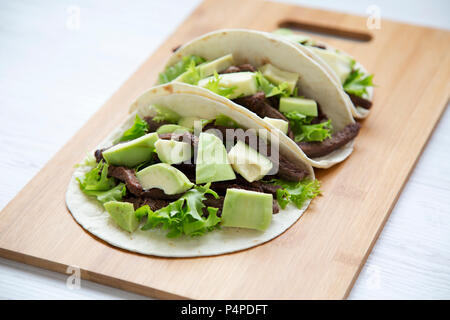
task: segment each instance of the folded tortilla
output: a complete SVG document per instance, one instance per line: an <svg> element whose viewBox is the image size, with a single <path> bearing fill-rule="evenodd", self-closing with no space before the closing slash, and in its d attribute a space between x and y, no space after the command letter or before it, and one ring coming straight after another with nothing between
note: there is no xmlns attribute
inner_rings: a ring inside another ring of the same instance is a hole
<svg viewBox="0 0 450 320"><path fill-rule="evenodd" d="M143 254L167 257L193 257L224 254L250 248L271 240L284 232L299 219L308 206L310 201L305 202L303 208L299 209L292 205L288 205L285 209L273 215L269 228L263 232L255 230L236 228L221 228L210 232L200 237L183 237L172 239L167 238L164 229L154 229L143 231L139 228L131 234L118 227L100 203L94 198L88 197L81 191L76 178L82 176L93 167L82 165L76 168L69 185L66 195L66 204L76 221L85 229L99 238L116 247ZM153 105L161 106L174 111L183 117L195 116L204 119L214 119L219 115L224 115L234 120L243 128L262 129L274 135L267 135L271 143L279 143L279 153L308 172L309 178L314 179L314 171L303 153L292 140L273 128L249 111L225 98L214 94L204 89L185 84L173 83L152 88L137 98L130 108L130 114L125 121L102 142L96 149L110 146L118 138L132 125L136 114L143 117L156 115Z"/></svg>
<svg viewBox="0 0 450 320"><path fill-rule="evenodd" d="M311 56L311 58L323 67L330 75L338 86L342 86L341 80L337 74L330 65L317 54L314 51L310 46L303 45L294 40L297 36L300 40L302 37L306 40L312 39L308 36L296 33L294 37L290 40L298 46L300 50ZM327 47L323 50L335 51L339 51L340 54L349 58L355 61L355 69L359 69L365 74L369 74L366 68L357 61L354 57L342 50L335 48L328 44L321 41L317 42L313 40L316 45L321 45ZM367 117L370 113L370 109L367 109L360 106L356 105L350 100L351 106L351 111L355 119L362 119ZM372 102L373 100L373 87L367 87L367 94L364 95L363 98ZM290 39L285 37L279 33L275 33L273 34L278 35L283 39Z"/></svg>
<svg viewBox="0 0 450 320"><path fill-rule="evenodd" d="M249 63L256 67L269 63L282 70L298 73L300 76L297 83L300 92L310 99L314 99L320 106L322 110L332 122L333 128L338 132L348 125L355 123L351 109L353 105L347 94L343 91L342 86L337 84L333 76L322 67L323 62L318 60L312 52L276 35L259 31L240 29L227 29L212 32L190 41L178 49L168 60L164 69L174 65L185 56L194 55L200 56L208 61L213 60L231 53L236 65ZM354 139L345 145L322 157L307 159L312 166L320 168L328 168L346 159L353 151Z"/></svg>

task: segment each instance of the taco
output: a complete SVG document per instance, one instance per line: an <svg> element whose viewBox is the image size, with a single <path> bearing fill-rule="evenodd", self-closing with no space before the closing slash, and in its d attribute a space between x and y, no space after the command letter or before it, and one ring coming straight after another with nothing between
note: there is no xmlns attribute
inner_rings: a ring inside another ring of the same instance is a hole
<svg viewBox="0 0 450 320"><path fill-rule="evenodd" d="M315 40L306 35L295 33L291 29L282 28L273 32L280 36L299 45L302 50L307 50L313 53L313 59L324 67L334 79L337 84L342 86L344 90L348 95L352 102L352 113L355 118L360 119L367 117L372 106L373 94L373 75L368 72L363 66L347 53L341 50L336 49L329 45Z"/></svg>
<svg viewBox="0 0 450 320"><path fill-rule="evenodd" d="M111 245L142 254L170 257L188 257L223 254L249 248L270 240L282 233L298 220L313 198L321 192L312 168L294 142L247 110L225 98L198 87L179 83L172 83L152 88L143 94L132 104L128 118L97 147L75 170L66 194L66 204L75 219L83 228Z"/></svg>
<svg viewBox="0 0 450 320"><path fill-rule="evenodd" d="M168 61L163 72L159 76L159 83L182 82L202 87L229 99L253 112L272 126L283 132L300 147L307 156L313 167L327 168L347 158L353 150L353 142L361 127L354 120L350 109L352 105L350 99L327 71L312 58L313 54L300 48L295 44L272 34L257 31L234 29L216 31L197 38L178 48Z"/></svg>

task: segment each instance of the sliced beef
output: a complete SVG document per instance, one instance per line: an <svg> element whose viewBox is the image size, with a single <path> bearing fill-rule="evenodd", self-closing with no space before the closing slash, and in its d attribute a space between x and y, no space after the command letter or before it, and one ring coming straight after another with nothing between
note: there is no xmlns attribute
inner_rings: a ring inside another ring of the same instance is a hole
<svg viewBox="0 0 450 320"><path fill-rule="evenodd" d="M231 66L221 72L221 74L230 73L245 72L247 71L252 72L256 72L256 68L254 67L250 64L241 64L243 65L235 66Z"/></svg>
<svg viewBox="0 0 450 320"><path fill-rule="evenodd" d="M174 53L183 45L179 44L181 45L177 45L176 47L172 48L172 52Z"/></svg>
<svg viewBox="0 0 450 320"><path fill-rule="evenodd" d="M104 149L99 149L95 151L94 155L97 162L99 162L103 160L104 159L103 156L103 151L104 151L108 148L102 148Z"/></svg>
<svg viewBox="0 0 450 320"><path fill-rule="evenodd" d="M170 124L170 122L162 120L163 121L155 121L153 117L147 116L149 117L144 117L144 120L147 122L148 126L148 132L156 132L160 126L167 124Z"/></svg>
<svg viewBox="0 0 450 320"><path fill-rule="evenodd" d="M218 208L217 215L218 216L220 217L222 213L223 208L224 198L225 197L221 196L217 199L210 195L206 195L207 199L203 201L203 203L205 206L202 210L204 215L206 216L209 214L207 210L207 207L211 207Z"/></svg>
<svg viewBox="0 0 450 320"><path fill-rule="evenodd" d="M272 211L273 209L273 214L279 213L280 208L279 207L278 202L275 197L273 200Z"/></svg>
<svg viewBox="0 0 450 320"><path fill-rule="evenodd" d="M135 174L134 169L127 168L122 166L114 166L110 165L108 169L108 175L114 177L124 182L125 182L128 191L132 194L139 197L147 197L155 199L170 200L174 200L179 198L182 194L169 195L165 194L162 189L154 188L147 190L143 190L143 189Z"/></svg>
<svg viewBox="0 0 450 320"><path fill-rule="evenodd" d="M298 144L303 151L308 157L312 158L324 156L339 148L343 146L356 137L360 129L359 123L355 123L353 124L347 125L344 129L336 133L331 137L321 142L299 142Z"/></svg>
<svg viewBox="0 0 450 320"><path fill-rule="evenodd" d="M247 181L241 176L237 175L235 180L223 181L217 182L213 182L210 187L220 195L226 195L226 190L230 188L241 189L258 192L273 194L275 197L277 189L281 187L263 182L259 180L251 183Z"/></svg>
<svg viewBox="0 0 450 320"><path fill-rule="evenodd" d="M258 92L251 96L244 97L233 100L236 103L245 107L251 111L255 113L262 118L267 117L285 120L288 121L286 117L279 111L271 105L269 100L265 96L265 92Z"/></svg>
<svg viewBox="0 0 450 320"><path fill-rule="evenodd" d="M149 205L150 209L154 211L158 210L168 205L171 201L169 200L159 199L155 199L148 197L138 196L132 195L128 195L123 198L123 201L128 202L133 204L135 210L145 205Z"/></svg>
<svg viewBox="0 0 450 320"><path fill-rule="evenodd" d="M372 103L371 101L355 95L353 94L348 93L349 96L351 100L355 106L359 106L365 109L369 109L372 107Z"/></svg>
<svg viewBox="0 0 450 320"><path fill-rule="evenodd" d="M319 48L325 50L327 49L325 45L321 44L315 44L311 46L314 47Z"/></svg>

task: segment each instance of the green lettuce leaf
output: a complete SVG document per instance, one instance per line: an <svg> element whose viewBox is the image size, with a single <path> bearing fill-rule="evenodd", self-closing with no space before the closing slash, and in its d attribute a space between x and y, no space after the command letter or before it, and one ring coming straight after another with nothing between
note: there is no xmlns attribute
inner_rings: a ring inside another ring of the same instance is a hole
<svg viewBox="0 0 450 320"><path fill-rule="evenodd" d="M107 176L108 172L108 164L101 161L81 178L76 178L79 183L81 191L85 194L89 196L95 196L97 200L103 203L110 201L120 201L126 192L126 187L124 183L117 184L115 178Z"/></svg>
<svg viewBox="0 0 450 320"><path fill-rule="evenodd" d="M331 124L331 120L316 124L303 125L301 128L301 132L294 133L296 142L304 141L309 142L320 142L326 139L331 137L331 132L332 128Z"/></svg>
<svg viewBox="0 0 450 320"><path fill-rule="evenodd" d="M290 93L288 87L288 83L284 82L277 86L273 84L258 71L257 73L256 71L256 79L259 90L262 90L265 94L266 97L270 97L278 95L284 97L289 97Z"/></svg>
<svg viewBox="0 0 450 320"><path fill-rule="evenodd" d="M305 179L299 182L294 182L286 181L279 179L274 179L269 182L271 183L280 186L281 188L277 190L276 194L278 203L283 210L289 203L294 204L297 208L301 208L307 200L312 199L321 194L320 187L320 182L317 180Z"/></svg>
<svg viewBox="0 0 450 320"><path fill-rule="evenodd" d="M205 59L202 58L198 56L193 55L189 55L184 57L174 65L169 67L163 72L162 71L159 75L159 84L162 84L167 83L173 80L183 73L188 70L188 69L192 62L195 66L205 62Z"/></svg>
<svg viewBox="0 0 450 320"><path fill-rule="evenodd" d="M185 73L184 72L182 78L184 83L187 83L193 85L197 85L200 79L201 81L202 77L200 70L196 65L195 61L191 60L189 65Z"/></svg>
<svg viewBox="0 0 450 320"><path fill-rule="evenodd" d="M205 86L205 88L217 94L226 97L224 98L229 98L236 88L235 86L230 88L227 88L220 85L220 77L218 73L214 71L214 75L208 82Z"/></svg>
<svg viewBox="0 0 450 320"><path fill-rule="evenodd" d="M127 130L123 133L123 135L115 142L120 142L133 140L140 137L144 135L148 132L148 123L140 118L136 113L136 117L133 125Z"/></svg>
<svg viewBox="0 0 450 320"><path fill-rule="evenodd" d="M352 72L350 74L345 81L343 85L344 90L348 93L355 95L359 97L363 97L367 92L367 87L371 87L374 86L373 81L373 75L369 75L363 72L362 70L353 68ZM354 66L356 62L353 59L352 64Z"/></svg>
<svg viewBox="0 0 450 320"><path fill-rule="evenodd" d="M292 111L284 114L290 122L291 129L294 134L296 142L312 142L317 141L319 142L331 137L332 129L331 120L324 122L316 124L310 124L314 117L304 115L296 111Z"/></svg>
<svg viewBox="0 0 450 320"><path fill-rule="evenodd" d="M217 198L219 197L214 191L209 188L210 184L203 186L198 186L186 192L182 197L165 207L153 212L150 208L138 209L137 216L142 217L147 215L147 221L141 229L146 230L158 227L168 230L167 237L172 238L184 235L195 236L200 236L217 227L221 220L217 215L218 208L207 207L208 215L205 217L202 209L206 206L202 203L206 199L205 195L210 194Z"/></svg>

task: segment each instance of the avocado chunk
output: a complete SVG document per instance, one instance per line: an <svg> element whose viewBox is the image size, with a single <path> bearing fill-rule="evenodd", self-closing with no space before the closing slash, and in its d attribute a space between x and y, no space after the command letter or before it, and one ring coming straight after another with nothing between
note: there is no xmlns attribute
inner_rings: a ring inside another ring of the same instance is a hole
<svg viewBox="0 0 450 320"><path fill-rule="evenodd" d="M159 159L163 162L169 164L178 164L191 159L192 155L191 145L189 143L172 140L168 140L158 139L155 144L155 149Z"/></svg>
<svg viewBox="0 0 450 320"><path fill-rule="evenodd" d="M159 134L172 133L183 133L192 131L190 129L179 125L173 124L166 124L159 127L156 132Z"/></svg>
<svg viewBox="0 0 450 320"><path fill-rule="evenodd" d="M154 151L154 144L158 138L157 133L153 132L133 140L124 143L120 143L104 151L103 152L103 156L108 164L132 167L136 166L142 163L151 159L152 154Z"/></svg>
<svg viewBox="0 0 450 320"><path fill-rule="evenodd" d="M245 96L249 96L255 94L258 90L256 79L256 74L251 72L240 72L236 73L231 73L223 74L219 75L219 83L221 87L228 88L234 88L233 92L230 94L229 99L234 99L238 97ZM207 87L209 81L214 79L214 77L208 77L203 79L198 82L198 86L203 87Z"/></svg>
<svg viewBox="0 0 450 320"><path fill-rule="evenodd" d="M257 192L240 189L229 188L226 193L222 213L222 221L221 225L224 227L236 227L254 229L263 231L267 229L271 222L273 211L273 198L271 194Z"/></svg>
<svg viewBox="0 0 450 320"><path fill-rule="evenodd" d="M314 47L310 47L310 49L326 62L336 74L340 80L343 85L350 74L352 70L352 60L351 58L336 51L318 48Z"/></svg>
<svg viewBox="0 0 450 320"><path fill-rule="evenodd" d="M231 163L234 170L245 178L249 182L251 182L262 179L273 167L273 163L267 158L246 144L242 141L238 141L234 147L232 147L228 153L228 158Z"/></svg>
<svg viewBox="0 0 450 320"><path fill-rule="evenodd" d="M229 54L211 61L210 62L206 62L198 66L198 68L202 77L206 77L210 76L214 74L214 72L220 72L226 69L234 64L233 54Z"/></svg>
<svg viewBox="0 0 450 320"><path fill-rule="evenodd" d="M192 188L193 185L185 175L179 170L166 163L159 163L147 167L137 172L136 176L144 190L155 188L162 189L166 195L170 195L182 193Z"/></svg>
<svg viewBox="0 0 450 320"><path fill-rule="evenodd" d="M202 132L199 137L196 165L196 184L218 181L223 181L236 179L236 176L229 162L226 149L221 140L213 134Z"/></svg>
<svg viewBox="0 0 450 320"><path fill-rule="evenodd" d="M281 70L270 64L266 64L260 68L261 74L274 84L278 85L285 82L288 86L289 93L291 94L294 90L296 86L299 76L299 74Z"/></svg>
<svg viewBox="0 0 450 320"><path fill-rule="evenodd" d="M195 67L198 72L200 79L211 76L215 72L219 72L224 70L230 66L233 66L234 62L232 54L227 55L208 62L203 63ZM188 70L179 76L173 81L192 83L191 82L192 70Z"/></svg>
<svg viewBox="0 0 450 320"><path fill-rule="evenodd" d="M291 30L286 28L280 28L272 32L275 34L281 36L287 40L297 43L298 43L302 44L307 42L311 42L311 38L305 35L295 33Z"/></svg>
<svg viewBox="0 0 450 320"><path fill-rule="evenodd" d="M282 119L278 119L274 118L264 117L263 120L264 120L273 126L278 129L285 134L287 134L288 133L289 123L286 121Z"/></svg>
<svg viewBox="0 0 450 320"><path fill-rule="evenodd" d="M109 201L104 204L106 210L117 224L121 228L129 232L132 232L136 230L140 223L135 215L135 211L132 203L126 202L113 201Z"/></svg>
<svg viewBox="0 0 450 320"><path fill-rule="evenodd" d="M316 101L309 99L294 97L281 97L279 105L279 110L284 113L288 113L294 111L296 111L306 116L311 116L315 117L318 116L318 112L317 105Z"/></svg>

